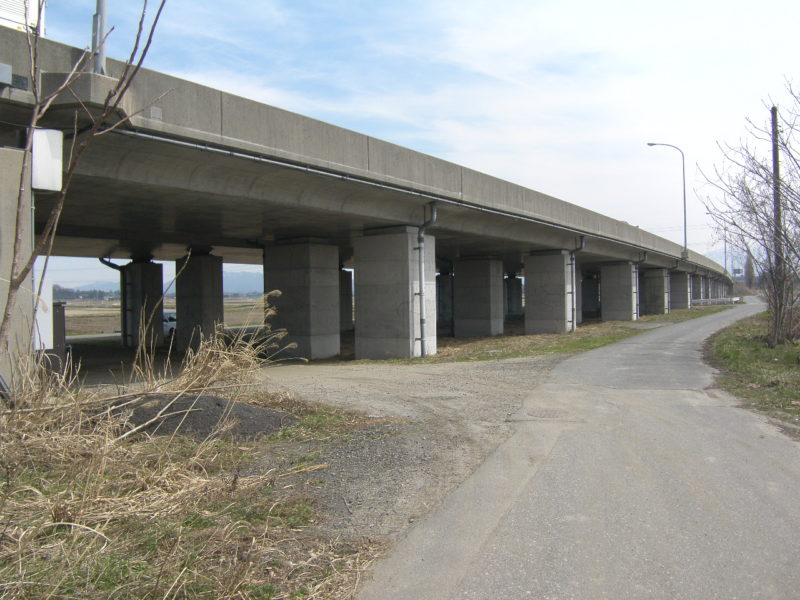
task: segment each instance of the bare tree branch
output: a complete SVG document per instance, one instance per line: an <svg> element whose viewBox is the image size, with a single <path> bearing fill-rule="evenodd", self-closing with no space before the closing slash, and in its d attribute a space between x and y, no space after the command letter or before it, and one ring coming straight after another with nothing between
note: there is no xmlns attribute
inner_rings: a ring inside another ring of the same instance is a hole
<svg viewBox="0 0 800 600"><path fill-rule="evenodd" d="M67 193L80 159L97 136L128 123L132 117L141 113L142 108L129 112L120 118L119 109L150 49L166 0L160 0L155 16L150 23L146 23L147 0L143 1L137 32L129 58L125 63L121 73L109 91L98 113L94 113L74 94L73 87L78 78L86 75L90 53L85 49L59 84L45 93L42 87L39 48L41 18L44 0L37 0L37 26L27 32L27 40L33 101L24 148L20 175L14 238L9 281L5 305L0 323L0 349L6 351L11 320L20 290L32 270L37 256L50 254ZM31 253L23 253L24 225L28 209L24 200L29 193L33 131L58 98L66 93L72 94L81 107L75 112L73 135L61 189L56 195L45 224ZM89 119L89 125L78 132L78 110L82 111ZM109 32L104 34L102 43L106 42ZM157 102L164 94L151 101Z"/></svg>
<svg viewBox="0 0 800 600"><path fill-rule="evenodd" d="M770 337L773 344L796 340L800 334L798 309L800 286L800 158L794 139L800 132L800 97L788 83L790 106L781 111L778 141L782 170L780 177L780 222L776 222L773 197L774 178L771 157L767 151L771 143L771 127L760 126L748 120L749 140L741 141L738 146L719 145L723 158L723 165L715 167L713 176L703 175L718 195L706 200L706 207L719 231L726 231L731 244L744 252L758 271L772 316Z"/></svg>

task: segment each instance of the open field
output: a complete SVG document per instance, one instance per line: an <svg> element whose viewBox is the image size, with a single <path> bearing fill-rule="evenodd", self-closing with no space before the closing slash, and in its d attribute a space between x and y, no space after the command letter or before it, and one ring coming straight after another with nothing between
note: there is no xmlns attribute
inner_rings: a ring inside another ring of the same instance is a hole
<svg viewBox="0 0 800 600"><path fill-rule="evenodd" d="M120 306L119 301L104 302L84 300L73 300L66 303L66 323L67 335L87 335L120 332ZM235 326L258 323L263 313L263 301L259 298L224 298L224 312L226 325ZM165 303L165 311L175 311L175 300L168 298Z"/></svg>

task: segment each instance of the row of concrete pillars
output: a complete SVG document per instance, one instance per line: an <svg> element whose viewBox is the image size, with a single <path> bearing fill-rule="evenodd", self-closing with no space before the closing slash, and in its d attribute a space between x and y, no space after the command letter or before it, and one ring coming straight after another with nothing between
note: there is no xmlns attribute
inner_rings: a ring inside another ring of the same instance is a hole
<svg viewBox="0 0 800 600"><path fill-rule="evenodd" d="M424 298L427 316L426 352L436 353L437 320L447 324L455 337L502 335L506 316L524 316L525 334L572 332L585 316L611 320L636 320L640 314L665 313L673 309L690 307L694 300L730 295L726 282L664 268L643 268L630 261L582 267L576 263L575 251L557 250L531 253L523 258L524 280L515 273L506 274L500 258L458 258L437 274L434 237L428 235L424 283L419 278L417 228L399 227L368 232L353 241L353 271L341 269L338 247L318 240L299 240L264 249L264 289L282 291L272 302L277 311L270 323L273 329L285 328L299 355L322 359L340 354L341 332L355 327L355 354L357 358L412 357L420 354L420 300ZM174 343L179 350L194 346L202 335L209 335L223 318L222 257L196 253L178 261L176 291L178 321ZM123 269L126 343L137 344L142 330L155 341L161 336L160 302L162 281L160 264L134 261ZM154 314L150 327L138 327Z"/></svg>

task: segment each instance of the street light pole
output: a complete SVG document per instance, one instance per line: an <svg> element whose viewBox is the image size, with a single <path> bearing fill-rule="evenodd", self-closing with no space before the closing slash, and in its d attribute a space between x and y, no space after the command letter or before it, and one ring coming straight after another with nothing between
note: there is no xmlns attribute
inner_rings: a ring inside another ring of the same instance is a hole
<svg viewBox="0 0 800 600"><path fill-rule="evenodd" d="M682 161L682 172L683 194L683 225L684 241L682 255L682 259L688 259L687 221L686 189L685 166L685 157L683 151L678 147L674 145L666 143L656 143L648 142L647 146L663 146L670 147L680 152Z"/></svg>

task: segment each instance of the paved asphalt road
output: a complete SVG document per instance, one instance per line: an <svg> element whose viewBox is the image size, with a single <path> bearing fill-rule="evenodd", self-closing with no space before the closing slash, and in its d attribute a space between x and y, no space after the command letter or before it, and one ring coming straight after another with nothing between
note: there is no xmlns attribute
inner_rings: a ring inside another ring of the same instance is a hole
<svg viewBox="0 0 800 600"><path fill-rule="evenodd" d="M616 344L564 360L545 383L532 391L523 408L513 417L515 433L429 517L419 522L388 558L377 565L372 582L362 591L361 600L529 599L717 599L800 598L800 448L760 416L735 407L735 399L707 387L713 383L713 370L701 362L701 342L716 330L763 308L751 304L696 320L655 329Z"/></svg>

